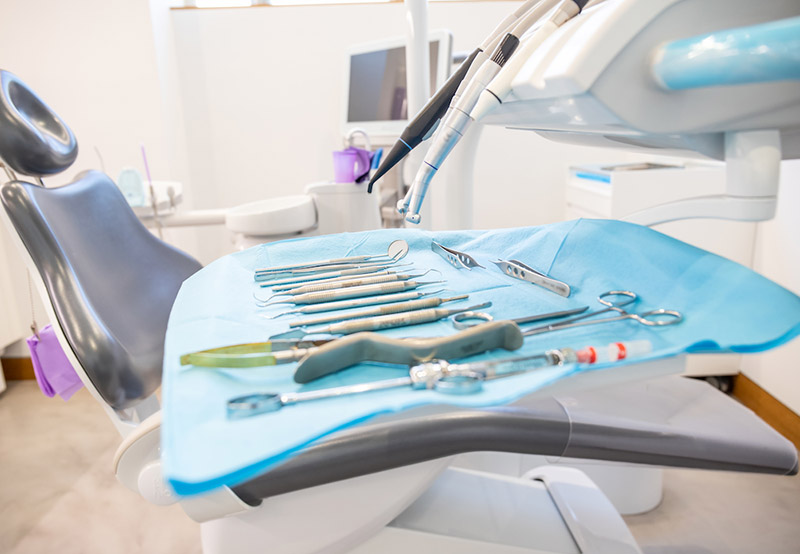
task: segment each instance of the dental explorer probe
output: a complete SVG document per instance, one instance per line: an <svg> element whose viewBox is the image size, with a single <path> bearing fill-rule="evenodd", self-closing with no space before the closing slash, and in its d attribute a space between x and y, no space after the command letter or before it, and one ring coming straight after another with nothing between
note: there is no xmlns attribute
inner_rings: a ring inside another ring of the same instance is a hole
<svg viewBox="0 0 800 554"><path fill-rule="evenodd" d="M290 300L275 301L265 304L261 307L277 304L283 304L287 303L296 304L314 304L347 299L364 297L405 291L432 284L437 284L445 282L443 281L426 282L408 281L401 281L360 286L348 288L302 294L292 296Z"/></svg>
<svg viewBox="0 0 800 554"><path fill-rule="evenodd" d="M485 302L474 306L450 309L434 308L372 317L337 323L313 329L296 329L270 336L270 340L279 339L290 339L294 338L301 339L308 335L326 334L335 335L348 335L368 331L376 331L416 325L434 322L456 314L491 307L493 302Z"/></svg>
<svg viewBox="0 0 800 554"><path fill-rule="evenodd" d="M322 266L362 262L374 260L380 258L387 258L393 261L397 261L407 255L409 248L408 243L402 239L397 239L389 244L386 254L374 255L362 255L304 263L264 268L255 270L255 274L280 273L297 269L303 269ZM387 259L384 263L390 263Z"/></svg>
<svg viewBox="0 0 800 554"><path fill-rule="evenodd" d="M480 98L480 93L468 110L454 110L440 127L432 144L406 196L398 205L398 211L406 213L406 221L417 224L421 220L419 212L429 186L435 174L473 121L472 113ZM511 81L533 52L557 29L564 23L579 13L588 0L563 0L552 15L528 37L510 63L506 64L493 80L508 81L507 90L501 93L505 96L510 88Z"/></svg>
<svg viewBox="0 0 800 554"><path fill-rule="evenodd" d="M265 303L275 297L284 296L291 296L308 293L340 289L358 286L400 281L406 281L420 278L429 272L414 275L410 274L394 274L354 279L324 283L315 283L307 285L299 286L286 290L276 292L270 297L264 300Z"/></svg>
<svg viewBox="0 0 800 554"><path fill-rule="evenodd" d="M261 273L255 274L254 279L257 281L264 281L273 278L285 278L312 275L326 272L355 269L366 269L376 267L380 269L386 269L393 266L397 262L358 262L360 263L337 264L283 271L274 273Z"/></svg>
<svg viewBox="0 0 800 554"><path fill-rule="evenodd" d="M446 302L452 302L466 299L470 296L465 294L448 298L432 297L404 302L393 303L354 312L342 313L312 318L307 318L291 322L289 327L303 327L312 326L364 318L368 317L385 315L394 313L409 312L429 308L435 308Z"/></svg>
<svg viewBox="0 0 800 554"><path fill-rule="evenodd" d="M311 314L342 310L365 306L395 303L418 299L443 292L441 289L436 291L425 292L415 291L352 299L301 306L301 307L270 316L261 316L270 319L275 319L286 315L295 314Z"/></svg>
<svg viewBox="0 0 800 554"><path fill-rule="evenodd" d="M283 278L272 280L262 280L256 279L261 287L271 288L277 285L281 286L287 284L296 286L299 283L330 281L336 279L342 280L370 274L389 274L393 273L392 269L408 266L412 264L409 263L405 264L400 264L387 267L378 266L369 268L358 268L336 271L331 271L317 274L296 276Z"/></svg>
<svg viewBox="0 0 800 554"><path fill-rule="evenodd" d="M479 46L472 51L459 67L426 104L403 131L401 135L369 181L368 192L372 192L373 185L418 145L429 137L449 107L453 99L461 89L462 84L471 80L474 68L483 64L489 57L485 54L494 50L506 31L519 19L535 6L541 0L528 0L515 11L498 24Z"/></svg>
<svg viewBox="0 0 800 554"><path fill-rule="evenodd" d="M320 284L341 282L348 281L355 279L391 275L395 275L396 271L384 270L377 272L364 274L348 275L340 277L306 281L296 281L285 284L272 285L268 287L274 292L286 291L303 286L307 284Z"/></svg>

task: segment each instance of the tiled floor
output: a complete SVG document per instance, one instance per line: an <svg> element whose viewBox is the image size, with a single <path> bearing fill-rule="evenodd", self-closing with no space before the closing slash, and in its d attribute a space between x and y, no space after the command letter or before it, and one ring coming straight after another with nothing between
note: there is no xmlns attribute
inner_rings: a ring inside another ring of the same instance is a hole
<svg viewBox="0 0 800 554"><path fill-rule="evenodd" d="M119 439L99 405L83 390L69 402L42 397L33 381L9 382L9 389L0 396L0 553L35 554L54 552L61 554L164 554L200 552L199 529L177 506L164 508L152 506L117 482L110 467ZM744 553L800 554L800 478L682 470L668 470L665 475L664 501L658 508L647 514L625 518L646 554Z"/></svg>

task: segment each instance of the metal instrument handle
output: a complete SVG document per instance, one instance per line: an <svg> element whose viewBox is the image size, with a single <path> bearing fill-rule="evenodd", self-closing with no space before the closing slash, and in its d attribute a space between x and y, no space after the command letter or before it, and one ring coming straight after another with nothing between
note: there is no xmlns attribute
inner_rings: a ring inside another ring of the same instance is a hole
<svg viewBox="0 0 800 554"><path fill-rule="evenodd" d="M420 298L422 293L416 292L406 292L402 293L368 297L309 305L299 309L297 313L309 314L333 311L371 305L385 304Z"/></svg>
<svg viewBox="0 0 800 554"><path fill-rule="evenodd" d="M512 277L518 279L540 286L555 293L565 297L569 296L571 292L569 285L532 268L517 260L502 261L502 260L494 262L503 272Z"/></svg>
<svg viewBox="0 0 800 554"><path fill-rule="evenodd" d="M345 335L363 331L375 331L433 322L448 316L448 311L443 309L434 309L405 312L334 324L329 326L326 331L331 334L341 334Z"/></svg>
<svg viewBox="0 0 800 554"><path fill-rule="evenodd" d="M287 276L295 276L313 274L331 271L347 270L352 269L374 267L378 266L387 267L395 262L380 261L372 262L363 262L340 264L330 264L291 270L285 270L273 272L261 272L257 275L261 277L284 275Z"/></svg>
<svg viewBox="0 0 800 554"><path fill-rule="evenodd" d="M656 309L638 314L629 314L629 317L646 326L663 326L676 324L683 320L683 315L679 312L674 310L660 309ZM662 316L668 316L665 318Z"/></svg>
<svg viewBox="0 0 800 554"><path fill-rule="evenodd" d="M289 324L290 327L301 327L317 325L347 320L404 312L436 307L441 304L442 299L438 297L431 297L411 301L394 303L367 309L358 312L325 316L298 320Z"/></svg>
<svg viewBox="0 0 800 554"><path fill-rule="evenodd" d="M380 275L390 275L395 273L394 271L386 270L379 270L381 271L366 273L367 274L362 273L340 277L334 277L321 279L307 280L300 281L284 284L268 284L269 288L274 292L288 291L302 286L336 282L348 281L360 278L368 278Z"/></svg>
<svg viewBox="0 0 800 554"><path fill-rule="evenodd" d="M446 337L415 339L394 339L374 333L360 333L339 339L314 350L298 364L293 380L299 383L306 383L364 361L369 361L412 365L438 358L445 359L457 359L498 348L502 348L511 351L521 347L524 339L518 326L511 321L498 321L479 325Z"/></svg>
<svg viewBox="0 0 800 554"><path fill-rule="evenodd" d="M484 322L489 322L495 319L488 313L477 311L467 311L453 316L453 326L457 329L466 329ZM478 321L476 323L471 321Z"/></svg>
<svg viewBox="0 0 800 554"><path fill-rule="evenodd" d="M280 273L292 270L305 269L329 265L336 265L348 263L363 262L373 257L374 256L362 255L360 256L355 256L340 258L326 260L315 262L311 262L303 264L295 264L265 268L260 268L255 270L256 274Z"/></svg>
<svg viewBox="0 0 800 554"><path fill-rule="evenodd" d="M311 281L325 280L333 278L339 278L348 276L372 274L388 270L384 267L378 266L373 268L360 268L347 270L326 272L313 275L289 277L271 280L268 279L269 275L262 277L256 276L255 280L259 282L261 287L271 287L277 285L300 283Z"/></svg>
<svg viewBox="0 0 800 554"><path fill-rule="evenodd" d="M288 295L295 295L344 288L404 280L404 278L411 278L407 275L395 274L384 275L323 283L304 285L283 291Z"/></svg>
<svg viewBox="0 0 800 554"><path fill-rule="evenodd" d="M313 304L360 297L405 291L416 287L417 283L412 281L394 282L371 285L356 286L349 289L338 291L325 291L313 293L308 293L295 296L292 300L295 304Z"/></svg>
<svg viewBox="0 0 800 554"><path fill-rule="evenodd" d="M539 327L523 332L524 337L531 336L557 330L612 322L630 319L647 326L663 326L676 324L682 321L683 317L681 313L674 310L659 309L646 312L639 314L634 314L626 312L620 308L613 306L610 309L617 311L620 315L600 319L583 321L576 321L584 318L576 318L544 327ZM656 316L668 316L668 319L661 319Z"/></svg>

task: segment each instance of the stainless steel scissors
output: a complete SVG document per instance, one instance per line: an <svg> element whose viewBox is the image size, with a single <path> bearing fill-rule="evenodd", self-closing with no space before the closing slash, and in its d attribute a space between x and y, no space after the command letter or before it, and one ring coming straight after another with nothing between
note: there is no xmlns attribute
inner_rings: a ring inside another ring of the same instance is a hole
<svg viewBox="0 0 800 554"><path fill-rule="evenodd" d="M523 332L523 336L531 336L567 328L613 322L627 319L631 319L645 326L663 326L676 324L683 320L682 314L676 310L658 309L651 310L637 314L625 311L623 307L634 303L638 298L636 293L624 290L612 290L598 296L597 301L606 307L602 309L555 323L536 327ZM489 314L482 312L465 312L454 318L454 325L462 328L469 325L468 321L489 321L493 319ZM588 318L612 311L617 313L617 315L600 319L587 320ZM521 318L515 322L524 323L525 318Z"/></svg>

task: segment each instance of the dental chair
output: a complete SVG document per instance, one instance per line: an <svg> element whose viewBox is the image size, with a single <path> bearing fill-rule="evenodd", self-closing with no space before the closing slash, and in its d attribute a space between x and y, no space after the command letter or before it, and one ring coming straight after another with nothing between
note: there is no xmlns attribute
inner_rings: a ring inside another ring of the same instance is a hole
<svg viewBox="0 0 800 554"><path fill-rule="evenodd" d="M155 238L136 218L112 180L97 171L84 172L62 188L44 188L41 178L66 170L76 157L77 144L69 128L35 93L13 74L0 70L0 155L12 178L0 188L1 216L23 255L65 353L89 391L103 406L123 438L114 460L114 471L122 483L157 505L179 502L188 515L200 523L204 552L460 552L532 553L536 552L633 553L641 551L610 501L580 470L546 465L517 476L449 467L455 456L478 451L608 460L632 463L780 474L797 473L796 449L749 411L704 383L667 374L681 371L681 357L650 362L646 382L618 373L616 385L590 372L579 382L568 380L507 406L471 410L442 406L424 407L376 419L313 444L279 467L232 488L222 487L209 494L178 498L163 482L159 457L160 413L155 393L160 385L164 337L171 305L182 282L201 268L198 262ZM35 183L13 177L12 171L29 176Z"/></svg>

